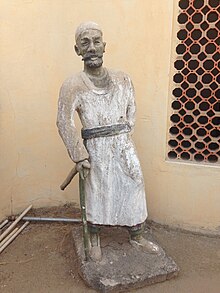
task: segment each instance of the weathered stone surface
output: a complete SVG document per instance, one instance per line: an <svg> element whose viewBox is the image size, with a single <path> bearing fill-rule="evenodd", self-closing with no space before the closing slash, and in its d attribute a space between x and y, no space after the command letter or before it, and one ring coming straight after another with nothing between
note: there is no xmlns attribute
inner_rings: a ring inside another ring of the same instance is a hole
<svg viewBox="0 0 220 293"><path fill-rule="evenodd" d="M139 249L132 247L129 242L128 234L125 228L117 227L106 227L102 229L101 235L102 259L100 262L86 261L84 259L84 255L82 237L82 227L75 227L73 230L73 240L79 264L79 273L84 281L91 287L100 292L126 292L131 289L141 287L170 279L178 274L179 269L171 257L168 257L162 248L159 255L150 254L146 253ZM150 232L145 231L144 237L155 242Z"/></svg>

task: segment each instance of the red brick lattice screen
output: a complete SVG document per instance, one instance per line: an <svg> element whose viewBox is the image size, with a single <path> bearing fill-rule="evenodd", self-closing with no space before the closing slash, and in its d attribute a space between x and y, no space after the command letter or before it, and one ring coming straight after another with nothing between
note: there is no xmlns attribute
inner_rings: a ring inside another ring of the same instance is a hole
<svg viewBox="0 0 220 293"><path fill-rule="evenodd" d="M173 78L174 83L172 101L172 112L170 117L171 125L169 129L169 144L168 156L170 159L214 163L219 163L220 153L220 91L219 87L220 79L220 54L219 50L220 40L220 0L179 0L179 12L177 20L179 25L177 34L178 44L176 47L177 58L174 64L175 70Z"/></svg>

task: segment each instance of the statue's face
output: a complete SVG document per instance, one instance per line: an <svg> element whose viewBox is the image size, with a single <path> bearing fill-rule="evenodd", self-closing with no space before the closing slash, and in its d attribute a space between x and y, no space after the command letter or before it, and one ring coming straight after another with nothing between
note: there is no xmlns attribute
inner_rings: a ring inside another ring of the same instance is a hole
<svg viewBox="0 0 220 293"><path fill-rule="evenodd" d="M75 46L75 50L77 54L82 56L82 59L86 65L87 66L91 68L97 68L101 66L103 62L103 54L105 50L105 43L102 39L102 35L100 31L92 29L91 29L84 31L78 38Z"/></svg>

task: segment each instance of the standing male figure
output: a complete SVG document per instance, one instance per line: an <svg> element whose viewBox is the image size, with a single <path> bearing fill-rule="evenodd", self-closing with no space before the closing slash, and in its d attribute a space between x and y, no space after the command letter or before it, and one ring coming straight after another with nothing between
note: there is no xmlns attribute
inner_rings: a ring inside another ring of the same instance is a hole
<svg viewBox="0 0 220 293"><path fill-rule="evenodd" d="M101 260L101 254L99 234L101 225L126 226L130 234L130 243L135 246L142 247L146 252L157 253L158 247L143 237L143 224L147 217L147 212L143 177L139 161L131 137L131 133L133 129L135 120L135 105L133 85L128 75L120 71L115 71L107 69L102 66L106 43L103 41L101 28L95 22L86 22L78 26L75 35L76 44L75 49L77 55L81 56L84 63L84 71L72 76L65 81L60 90L57 125L61 136L68 151L70 157L76 164L76 168L84 178L85 185L87 218L90 235L90 257L94 260ZM76 110L83 126L82 133L83 143L78 134L74 122L74 114Z"/></svg>

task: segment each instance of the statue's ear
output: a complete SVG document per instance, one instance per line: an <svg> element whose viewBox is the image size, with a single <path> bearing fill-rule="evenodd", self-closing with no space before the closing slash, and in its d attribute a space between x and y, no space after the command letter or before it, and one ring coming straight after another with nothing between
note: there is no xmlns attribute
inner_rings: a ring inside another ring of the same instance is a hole
<svg viewBox="0 0 220 293"><path fill-rule="evenodd" d="M76 44L74 47L75 51L78 56L80 55L80 51L78 46Z"/></svg>
<svg viewBox="0 0 220 293"><path fill-rule="evenodd" d="M106 42L103 42L104 47L104 51L102 52L105 52Z"/></svg>

